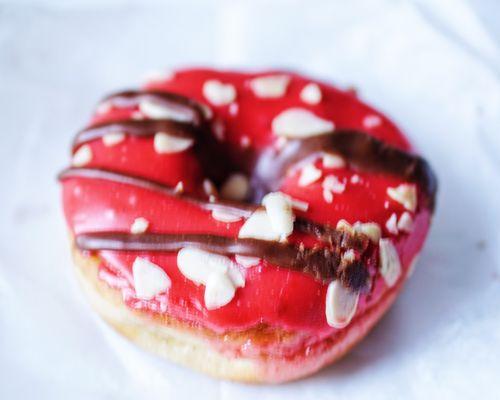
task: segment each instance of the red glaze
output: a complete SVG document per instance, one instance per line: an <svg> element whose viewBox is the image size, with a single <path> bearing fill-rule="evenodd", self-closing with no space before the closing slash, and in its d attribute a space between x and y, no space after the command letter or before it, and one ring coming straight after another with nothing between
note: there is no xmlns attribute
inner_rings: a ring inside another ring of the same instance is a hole
<svg viewBox="0 0 500 400"><path fill-rule="evenodd" d="M204 286L197 286L181 274L176 265L176 254L144 254L108 251L100 251L99 256L104 260L99 276L113 287L121 290L125 301L130 307L158 313L167 313L178 319L219 332L248 329L260 323L298 333L309 344L336 333L337 329L330 327L325 319L325 298L327 286L307 275L265 263L243 270L246 276L246 287L238 289L234 298L228 305L209 311L205 308L203 298ZM336 128L350 128L365 131L382 140L406 150L411 148L402 133L387 118L358 100L354 95L321 83L322 99L318 105L305 104L300 98L300 91L311 80L292 73L284 72L291 77L285 96L275 99L257 98L247 83L252 77L278 73L247 74L206 70L184 70L176 72L172 79L148 84L147 89L164 90L185 95L210 106L214 113L213 123L224 125L224 144L234 158L248 151L241 144L243 136L250 137L250 147L258 151L277 139L271 131L271 122L276 115L291 107L301 107L335 123ZM209 213L193 205L150 191L125 184L81 178L64 179L63 199L66 218L73 234L101 231L129 231L134 218L143 217L150 222L148 232L209 233L236 237L243 222L225 223L214 220ZM414 214L414 231L410 234L391 235L384 226L393 212L399 217L405 209L387 196L386 189L404 183L397 177L371 173L354 172L348 168L324 169L319 158L315 164L325 175L332 174L347 184L343 194L335 194L333 204L327 204L322 196L321 180L306 187L297 186L298 172L286 178L280 190L309 203L309 211L296 213L314 221L335 226L338 220L376 222L383 228L383 236L393 238L400 256L403 270L400 281L404 280L409 265L422 246L429 227L430 211L423 209ZM100 139L89 142L94 157L86 167L101 167L142 176L173 186L182 181L186 192L202 196L203 173L192 149L176 154L157 154L153 147L153 138L127 137L124 141L112 147L106 147ZM136 256L147 258L164 269L173 282L169 291L148 301L137 299L134 292L131 266ZM236 106L212 106L202 95L203 82L214 79L233 84L237 91L237 114L231 112ZM355 318L362 318L363 313L390 290L378 274L371 293L361 295ZM136 109L113 109L93 117L92 123L129 118ZM380 117L381 123L377 127L365 128L363 118L374 115ZM290 242L304 241L308 245L315 241L295 233L288 238ZM353 175L359 176L358 183L350 182Z"/></svg>

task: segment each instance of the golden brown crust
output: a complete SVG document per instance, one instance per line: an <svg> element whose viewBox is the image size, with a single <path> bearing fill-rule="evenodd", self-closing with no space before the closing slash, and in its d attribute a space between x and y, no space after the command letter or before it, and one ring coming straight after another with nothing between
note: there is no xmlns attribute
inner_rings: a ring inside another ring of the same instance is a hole
<svg viewBox="0 0 500 400"><path fill-rule="evenodd" d="M79 280L95 310L116 330L143 348L162 357L214 377L252 383L278 382L300 378L316 371L322 367L335 361L344 355L359 341L364 337L393 302L399 290L395 290L375 307L349 328L355 328L356 335L348 335L349 329L344 329L345 334L332 340L328 338L319 344L320 349L307 356L299 356L294 359L279 359L265 355L250 357L240 355L226 354L218 350L212 343L223 340L236 348L245 341L250 339L261 344L282 344L288 341L293 341L295 334L266 327L258 327L245 331L226 334L218 334L209 330L192 326L168 316L152 315L146 312L131 309L125 304L119 291L110 287L98 277L99 258L95 257L86 257L77 249L73 247L73 255Z"/></svg>

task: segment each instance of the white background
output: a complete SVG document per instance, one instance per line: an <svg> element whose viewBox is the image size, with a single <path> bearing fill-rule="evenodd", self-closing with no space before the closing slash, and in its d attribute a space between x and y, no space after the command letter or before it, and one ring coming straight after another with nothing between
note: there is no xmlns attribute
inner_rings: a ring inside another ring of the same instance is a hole
<svg viewBox="0 0 500 400"><path fill-rule="evenodd" d="M266 399L286 397L292 399L495 399L500 392L500 59L496 40L500 37L498 1L463 0L283 1L160 2L104 1L0 1L0 378L0 398L43 399L161 399ZM71 136L82 126L95 102L106 92L139 84L141 75L152 68L192 65L293 68L343 86L356 85L362 97L394 118L435 168L440 180L437 217L417 271L396 304L370 336L345 359L310 378L288 385L260 387L215 381L143 353L111 331L90 310L72 274L55 174L67 164Z"/></svg>

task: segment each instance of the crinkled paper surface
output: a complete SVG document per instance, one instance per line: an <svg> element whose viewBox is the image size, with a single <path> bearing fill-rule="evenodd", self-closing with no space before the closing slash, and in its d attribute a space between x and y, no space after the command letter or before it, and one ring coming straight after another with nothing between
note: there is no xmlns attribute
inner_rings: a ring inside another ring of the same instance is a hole
<svg viewBox="0 0 500 400"><path fill-rule="evenodd" d="M133 3L129 1L23 1L0 2L0 291L0 398L40 399L256 399L443 399L498 398L500 383L500 65L498 50L464 1L308 1L197 2L187 1ZM342 86L358 86L362 98L386 112L399 124L436 169L441 185L433 228L417 269L394 307L367 339L340 362L310 378L279 386L251 386L215 381L144 353L118 336L91 312L73 276L55 174L67 164L71 135L84 124L93 104L106 92L139 84L141 75L150 68L194 65L251 67L283 67L296 69Z"/></svg>

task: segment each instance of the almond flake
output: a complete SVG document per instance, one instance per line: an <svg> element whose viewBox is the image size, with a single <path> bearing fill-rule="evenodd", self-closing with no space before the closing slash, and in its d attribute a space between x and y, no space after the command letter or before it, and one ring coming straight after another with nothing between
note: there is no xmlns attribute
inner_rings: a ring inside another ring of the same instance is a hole
<svg viewBox="0 0 500 400"><path fill-rule="evenodd" d="M234 173L229 176L222 186L221 191L221 195L223 198L238 201L244 200L247 196L249 188L249 181L246 175L239 173Z"/></svg>
<svg viewBox="0 0 500 400"><path fill-rule="evenodd" d="M91 162L93 154L91 148L88 144L85 144L78 148L78 150L73 154L72 161L72 165L75 167L81 167Z"/></svg>
<svg viewBox="0 0 500 400"><path fill-rule="evenodd" d="M389 232L392 234L396 235L399 233L397 225L397 217L395 213L392 213L390 217L386 222L385 226L388 232Z"/></svg>
<svg viewBox="0 0 500 400"><path fill-rule="evenodd" d="M206 284L210 274L215 273L226 274L229 268L232 267L233 263L228 257L208 252L200 249L189 247L180 249L177 255L177 264L180 271L185 277L198 284Z"/></svg>
<svg viewBox="0 0 500 400"><path fill-rule="evenodd" d="M275 135L291 138L303 138L332 133L334 126L333 122L324 119L317 116L308 110L300 108L291 108L282 112L273 119L272 124L272 130Z"/></svg>
<svg viewBox="0 0 500 400"><path fill-rule="evenodd" d="M194 141L192 138L187 138L174 136L164 132L157 132L154 137L154 147L155 151L159 154L167 154L181 152L187 149L193 145Z"/></svg>
<svg viewBox="0 0 500 400"><path fill-rule="evenodd" d="M238 215L233 214L229 212L223 211L218 209L214 209L212 212L212 218L221 222L229 223L236 222L242 219L242 217Z"/></svg>
<svg viewBox="0 0 500 400"><path fill-rule="evenodd" d="M111 132L104 135L103 134L102 140L105 146L110 147L115 146L115 145L120 143L121 142L125 139L125 134L122 132Z"/></svg>
<svg viewBox="0 0 500 400"><path fill-rule="evenodd" d="M369 129L374 128L380 125L382 121L380 117L376 115L366 115L363 120L363 124L364 128Z"/></svg>
<svg viewBox="0 0 500 400"><path fill-rule="evenodd" d="M203 180L203 189L204 191L207 196L217 196L217 189L213 183L210 179L207 178Z"/></svg>
<svg viewBox="0 0 500 400"><path fill-rule="evenodd" d="M278 98L284 96L286 92L290 79L290 77L286 75L269 75L255 78L250 81L250 87L256 96L262 98Z"/></svg>
<svg viewBox="0 0 500 400"><path fill-rule="evenodd" d="M179 107L175 107L151 98L147 97L140 101L139 106L139 111L144 115L149 118L154 119L166 119L181 122L192 122L193 115L191 109L188 110L184 108Z"/></svg>
<svg viewBox="0 0 500 400"><path fill-rule="evenodd" d="M272 226L271 221L265 210L257 210L248 218L240 229L238 237L241 238L252 238L271 241L279 241L281 236L279 233L275 232Z"/></svg>
<svg viewBox="0 0 500 400"><path fill-rule="evenodd" d="M280 192L272 192L274 193L269 193L261 200L265 208L273 229L282 239L288 237L293 231L293 226L295 218L292 209L291 202L289 197Z"/></svg>
<svg viewBox="0 0 500 400"><path fill-rule="evenodd" d="M401 204L408 210L412 212L416 211L417 201L417 197L416 186L413 184L402 184L394 188L390 187L387 188L387 193L390 198L395 201Z"/></svg>
<svg viewBox="0 0 500 400"><path fill-rule="evenodd" d="M339 180L336 176L332 175L327 175L323 181L322 184L322 189L327 190L337 194L343 193L345 190L346 185Z"/></svg>
<svg viewBox="0 0 500 400"><path fill-rule="evenodd" d="M246 268L250 268L250 267L258 265L260 263L261 259L257 257L244 256L240 255L235 255L235 261L239 264Z"/></svg>
<svg viewBox="0 0 500 400"><path fill-rule="evenodd" d="M135 219L132 225L130 230L132 234L140 234L146 232L149 226L149 221L144 218L140 217Z"/></svg>
<svg viewBox="0 0 500 400"><path fill-rule="evenodd" d="M135 291L138 298L148 300L163 292L167 291L171 285L171 281L168 275L162 268L148 260L140 257L137 257L134 262L132 268Z"/></svg>
<svg viewBox="0 0 500 400"><path fill-rule="evenodd" d="M307 164L301 171L300 177L299 177L298 181L298 185L302 187L308 186L309 185L315 182L320 179L322 175L322 171L320 169L316 168L314 164Z"/></svg>
<svg viewBox="0 0 500 400"><path fill-rule="evenodd" d="M353 228L355 232L363 234L369 237L372 242L377 243L378 243L379 240L381 236L381 231L380 226L376 223L372 222L362 223L358 221L354 223Z"/></svg>
<svg viewBox="0 0 500 400"><path fill-rule="evenodd" d="M322 98L322 93L320 88L318 84L313 83L309 83L302 89L300 93L300 97L302 101L308 104L315 105L321 102Z"/></svg>
<svg viewBox="0 0 500 400"><path fill-rule="evenodd" d="M183 248L178 252L177 259L178 268L184 276L196 283L206 285L204 295L205 305L209 310L218 308L227 304L231 301L234 296L236 288L245 286L245 279L236 264L227 257L220 255L208 252L195 248Z"/></svg>
<svg viewBox="0 0 500 400"><path fill-rule="evenodd" d="M234 86L230 84L225 84L217 80L209 80L204 83L202 91L204 96L211 104L217 106L221 106L229 104L233 102L236 98L236 90Z"/></svg>
<svg viewBox="0 0 500 400"><path fill-rule="evenodd" d="M386 282L387 286L391 287L395 284L399 277L401 273L401 266L399 256L397 251L395 247L390 239L380 239L379 243L380 269L381 274Z"/></svg>
<svg viewBox="0 0 500 400"><path fill-rule="evenodd" d="M357 184L360 182L360 178L359 175L356 174L351 176L350 181L353 184Z"/></svg>
<svg viewBox="0 0 500 400"><path fill-rule="evenodd" d="M343 286L342 285L339 280L335 280L328 285L326 297L326 304L325 308L327 323L334 328L341 329L347 326L352 319L356 311L359 298L359 294L351 291Z"/></svg>
<svg viewBox="0 0 500 400"><path fill-rule="evenodd" d="M406 211L401 214L401 215L397 224L397 228L402 231L405 232L410 233L413 229L414 223L411 214Z"/></svg>
<svg viewBox="0 0 500 400"><path fill-rule="evenodd" d="M177 193L179 194L184 192L184 186L182 181L179 181L176 185L174 189L175 193Z"/></svg>
<svg viewBox="0 0 500 400"><path fill-rule="evenodd" d="M322 164L324 168L333 168L331 169L341 168L345 167L346 164L344 159L340 156L336 154L328 153L324 153L323 157L322 158Z"/></svg>
<svg viewBox="0 0 500 400"><path fill-rule="evenodd" d="M209 310L217 309L228 304L233 298L235 294L236 289L229 277L225 274L216 273L209 275L206 285L204 296L205 307Z"/></svg>
<svg viewBox="0 0 500 400"><path fill-rule="evenodd" d="M328 190L323 190L323 197L326 203L331 204L333 201L334 197L332 192Z"/></svg>
<svg viewBox="0 0 500 400"><path fill-rule="evenodd" d="M250 146L251 142L251 139L247 136L245 135L241 137L240 142L241 147L246 148L248 148Z"/></svg>

